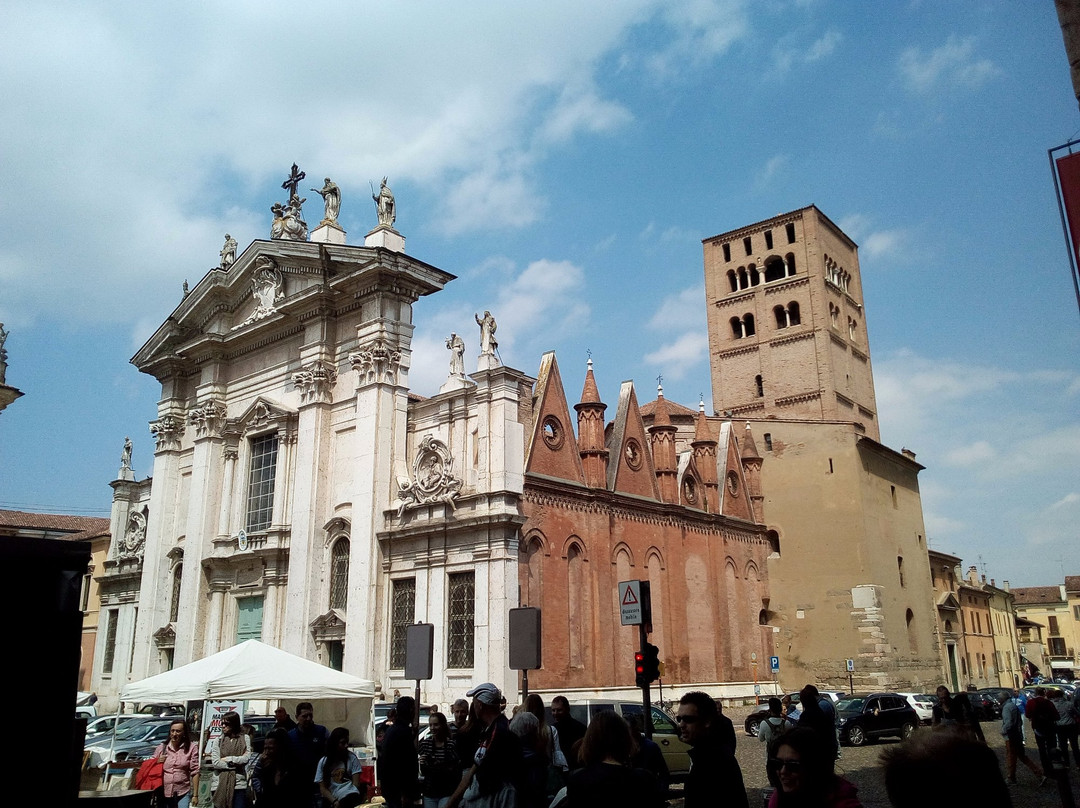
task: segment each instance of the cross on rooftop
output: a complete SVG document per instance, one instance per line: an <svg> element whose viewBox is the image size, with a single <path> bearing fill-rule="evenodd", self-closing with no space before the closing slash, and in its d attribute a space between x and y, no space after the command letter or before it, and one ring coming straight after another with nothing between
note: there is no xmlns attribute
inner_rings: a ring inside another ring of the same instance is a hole
<svg viewBox="0 0 1080 808"><path fill-rule="evenodd" d="M290 198L296 195L299 183L306 177L306 172L298 171L298 167L295 162L291 169L290 175L282 185L282 188L290 192Z"/></svg>

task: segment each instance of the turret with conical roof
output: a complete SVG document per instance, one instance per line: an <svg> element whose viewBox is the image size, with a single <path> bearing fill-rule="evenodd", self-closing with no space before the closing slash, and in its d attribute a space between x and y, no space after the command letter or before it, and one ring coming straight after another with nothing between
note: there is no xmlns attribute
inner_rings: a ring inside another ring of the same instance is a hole
<svg viewBox="0 0 1080 808"><path fill-rule="evenodd" d="M705 489L705 500L707 504L707 510L711 513L719 512L719 497L717 471L717 441L712 432L705 411L705 405L702 397L699 403L699 410L695 423L695 432L694 439L691 444L696 468Z"/></svg>
<svg viewBox="0 0 1080 808"><path fill-rule="evenodd" d="M589 487L606 488L609 454L605 444L604 420L606 405L601 402L594 376L591 356L587 363L587 371L580 403L574 406L578 416L578 445L586 482Z"/></svg>
<svg viewBox="0 0 1080 808"><path fill-rule="evenodd" d="M654 412L653 424L649 429L656 478L662 501L669 503L678 503L678 461L675 441L677 429L671 422L663 392L662 386L658 384L658 395Z"/></svg>

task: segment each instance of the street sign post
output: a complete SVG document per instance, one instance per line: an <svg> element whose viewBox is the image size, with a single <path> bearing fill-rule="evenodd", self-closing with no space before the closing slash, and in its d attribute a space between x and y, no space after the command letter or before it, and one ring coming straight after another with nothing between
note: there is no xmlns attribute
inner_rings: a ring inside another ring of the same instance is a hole
<svg viewBox="0 0 1080 808"><path fill-rule="evenodd" d="M776 674L779 672L780 665L778 656L770 656L770 665L771 673Z"/></svg>
<svg viewBox="0 0 1080 808"><path fill-rule="evenodd" d="M644 613L642 604L641 581L634 580L619 582L618 589L621 625L642 625Z"/></svg>
<svg viewBox="0 0 1080 808"><path fill-rule="evenodd" d="M848 673L849 681L849 693L854 690L853 685L853 675L855 668L855 664L854 660L850 658L846 660L846 669Z"/></svg>

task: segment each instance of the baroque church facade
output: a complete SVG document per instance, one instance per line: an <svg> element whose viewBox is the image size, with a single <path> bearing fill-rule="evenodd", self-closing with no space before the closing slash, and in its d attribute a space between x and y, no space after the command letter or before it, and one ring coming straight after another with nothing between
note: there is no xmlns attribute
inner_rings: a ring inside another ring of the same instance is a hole
<svg viewBox="0 0 1080 808"><path fill-rule="evenodd" d="M434 680L424 683L424 700L446 702L483 680L515 693L518 674L508 668L508 611L522 604L542 607L545 670L534 673L534 687L602 692L633 686L632 629L617 627L616 584L631 577L654 580L654 628L680 681L717 685L746 680L749 669L728 659L734 643L768 655L771 639L759 627L770 547L760 515L760 459L744 460L743 438L730 423L714 429L702 415L700 434L680 448L662 417L646 429L632 384L624 384L615 421L607 426L590 369L578 409L580 437L575 438L555 356L544 356L538 379L501 364L495 353L495 320L485 312L476 372L465 374L462 342L452 334L450 373L438 395L425 399L409 392L413 303L452 282L454 276L406 254L386 182L377 200L380 223L359 246L347 244L329 196L324 220L309 236L294 185L288 205L275 205L271 239L255 241L239 254L228 236L220 265L200 280L131 361L162 384L157 417L149 426L156 444L153 477L139 482L126 468L113 483L112 545L100 579L102 611L94 671L95 690L110 705L125 684L192 661L251 637L374 681L385 697L415 684L404 679L405 629L416 621L435 624ZM614 660L609 638L625 652Z"/></svg>

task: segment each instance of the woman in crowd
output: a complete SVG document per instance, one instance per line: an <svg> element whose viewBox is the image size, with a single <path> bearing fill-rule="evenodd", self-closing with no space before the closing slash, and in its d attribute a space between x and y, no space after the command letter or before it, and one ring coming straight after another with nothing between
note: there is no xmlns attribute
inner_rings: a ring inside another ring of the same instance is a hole
<svg viewBox="0 0 1080 808"><path fill-rule="evenodd" d="M154 752L153 756L158 758L164 767L164 808L188 808L194 795L196 803L198 791L200 764L197 744L191 743L190 734L186 720L179 717L170 724L168 741L161 744Z"/></svg>
<svg viewBox="0 0 1080 808"><path fill-rule="evenodd" d="M274 728L265 738L263 752L257 756L251 779L251 786L257 808L290 808L298 803L298 795L306 793L306 789L302 792L290 774L288 759L288 741L287 732L281 728Z"/></svg>
<svg viewBox="0 0 1080 808"><path fill-rule="evenodd" d="M458 758L454 741L450 736L449 726L445 715L440 712L433 712L429 714L429 736L420 740L419 747L420 771L423 777L422 791L424 808L443 808L461 780L461 763Z"/></svg>
<svg viewBox="0 0 1080 808"><path fill-rule="evenodd" d="M330 734L327 742L326 755L319 761L316 771L316 779L321 794L330 808L353 808L363 802L367 787L361 780L361 765L359 759L349 748L349 730L344 727L336 727Z"/></svg>
<svg viewBox="0 0 1080 808"><path fill-rule="evenodd" d="M241 730L241 720L237 713L229 712L222 719L223 734L210 742L210 755L214 772L213 783L214 794L213 801L215 808L247 808L247 787L245 767L251 756L250 737Z"/></svg>
<svg viewBox="0 0 1080 808"><path fill-rule="evenodd" d="M571 773L567 787L568 805L572 808L591 808L598 805L618 805L622 808L659 808L664 804L663 794L656 777L645 770L632 768L630 764L634 746L634 741L629 727L624 719L613 712L603 711L592 718L582 742L580 756L583 767Z"/></svg>
<svg viewBox="0 0 1080 808"><path fill-rule="evenodd" d="M767 773L770 781L776 788L769 801L768 808L861 808L854 784L834 774L830 747L821 743L818 733L806 728L795 728L773 741L767 763Z"/></svg>

